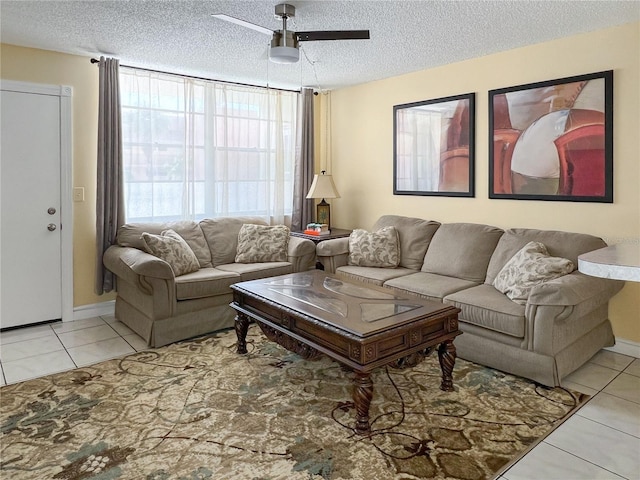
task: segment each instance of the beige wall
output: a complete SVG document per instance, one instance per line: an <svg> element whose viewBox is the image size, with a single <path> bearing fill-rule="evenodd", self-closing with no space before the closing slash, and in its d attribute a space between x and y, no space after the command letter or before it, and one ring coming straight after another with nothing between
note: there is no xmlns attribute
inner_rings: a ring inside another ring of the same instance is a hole
<svg viewBox="0 0 640 480"><path fill-rule="evenodd" d="M488 223L503 227L519 226L584 232L604 237L610 243L640 243L640 51L640 23L563 39L342 90L316 97L316 105L321 111L316 114L316 131L325 129L327 108L330 104L332 139L317 138L316 150L320 159L319 167L333 173L342 198L333 200L332 214L335 226L370 228L380 214L394 213L441 220ZM487 90L609 69L614 69L614 163L615 169L614 204L590 204L555 202L488 200ZM392 195L392 105L468 92L477 92L476 171L476 195L475 199L396 196ZM88 305L113 299L113 295L96 296L93 292L95 221L95 175L98 71L88 58L2 44L0 48L0 76L5 79L51 84L65 84L73 87L73 185L85 187L85 203L74 203L74 306ZM640 343L640 284L629 284L612 301L610 312L616 336ZM328 145L331 152L327 159L324 154Z"/></svg>
<svg viewBox="0 0 640 480"><path fill-rule="evenodd" d="M332 224L342 228L369 228L381 214L400 214L448 222L486 223L501 227L524 227L582 232L603 237L609 243L640 243L640 22L518 49L331 92L331 153L328 165L342 198L332 200ZM488 200L488 90L594 72L614 69L614 204L502 200ZM394 196L392 183L393 167L393 105L460 94L476 91L476 197L469 198ZM617 337L640 343L640 284L628 284L610 303L610 316Z"/></svg>
<svg viewBox="0 0 640 480"><path fill-rule="evenodd" d="M94 279L96 168L98 84L98 68L89 62L89 58L3 44L0 47L0 75L2 79L57 85L67 85L73 87L73 186L85 187L85 201L81 203L73 203L73 213L74 229L73 239L74 307L93 304L116 298L112 294L98 296L93 293Z"/></svg>

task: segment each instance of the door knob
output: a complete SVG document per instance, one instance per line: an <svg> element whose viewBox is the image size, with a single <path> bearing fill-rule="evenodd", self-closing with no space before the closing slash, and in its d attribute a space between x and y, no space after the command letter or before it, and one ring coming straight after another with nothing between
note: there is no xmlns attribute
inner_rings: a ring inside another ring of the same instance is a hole
<svg viewBox="0 0 640 480"><path fill-rule="evenodd" d="M53 207L51 207L47 210L48 214L53 215L56 213L56 209Z"/></svg>
<svg viewBox="0 0 640 480"><path fill-rule="evenodd" d="M47 227L49 231L52 231L56 230L57 226L55 224L51 223L50 222Z"/></svg>

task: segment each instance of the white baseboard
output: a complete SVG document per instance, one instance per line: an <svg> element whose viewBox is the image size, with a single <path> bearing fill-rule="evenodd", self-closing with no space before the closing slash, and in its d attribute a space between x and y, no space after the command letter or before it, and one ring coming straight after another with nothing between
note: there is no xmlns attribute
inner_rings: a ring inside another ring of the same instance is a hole
<svg viewBox="0 0 640 480"><path fill-rule="evenodd" d="M104 302L96 304L85 305L77 307L74 307L73 314L73 320L78 320L100 316L114 315L115 307L115 299L110 301Z"/></svg>
<svg viewBox="0 0 640 480"><path fill-rule="evenodd" d="M612 347L606 347L605 349L613 352L630 356L637 358L640 358L640 343L634 342L626 339L616 338L616 344Z"/></svg>

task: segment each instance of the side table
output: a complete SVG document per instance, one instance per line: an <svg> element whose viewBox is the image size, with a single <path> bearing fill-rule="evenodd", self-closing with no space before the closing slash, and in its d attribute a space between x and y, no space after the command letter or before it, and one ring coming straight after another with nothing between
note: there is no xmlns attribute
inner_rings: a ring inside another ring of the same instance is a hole
<svg viewBox="0 0 640 480"><path fill-rule="evenodd" d="M326 240L347 237L349 237L352 231L352 230L345 229L331 228L329 234L325 235L308 235L303 232L299 231L291 231L289 235L293 236L308 239L314 242L316 245L321 242ZM316 269L320 270L324 270L324 265L320 262L316 260Z"/></svg>
<svg viewBox="0 0 640 480"><path fill-rule="evenodd" d="M294 236L311 240L316 244L317 244L325 240L346 237L350 236L352 230L333 228L331 228L329 234L325 235L308 235L301 231L291 231L290 234Z"/></svg>

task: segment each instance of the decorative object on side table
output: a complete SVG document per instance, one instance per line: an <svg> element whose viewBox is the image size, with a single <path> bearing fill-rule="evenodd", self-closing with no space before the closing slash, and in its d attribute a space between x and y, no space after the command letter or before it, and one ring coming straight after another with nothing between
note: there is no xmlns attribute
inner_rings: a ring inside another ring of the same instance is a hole
<svg viewBox="0 0 640 480"><path fill-rule="evenodd" d="M328 234L324 235L309 234L304 231L292 231L290 234L293 236L309 239L310 240L317 244L325 240L333 239L338 238L349 237L352 231L353 230L347 229L331 228Z"/></svg>
<svg viewBox="0 0 640 480"><path fill-rule="evenodd" d="M308 235L319 236L325 236L330 234L329 226L327 224L315 223L309 223L304 231L304 233Z"/></svg>
<svg viewBox="0 0 640 480"><path fill-rule="evenodd" d="M330 206L324 199L340 198L331 175L326 175L324 169L319 176L316 174L306 198L309 199L322 199L320 203L317 205L316 222L320 224L326 224L330 230Z"/></svg>

